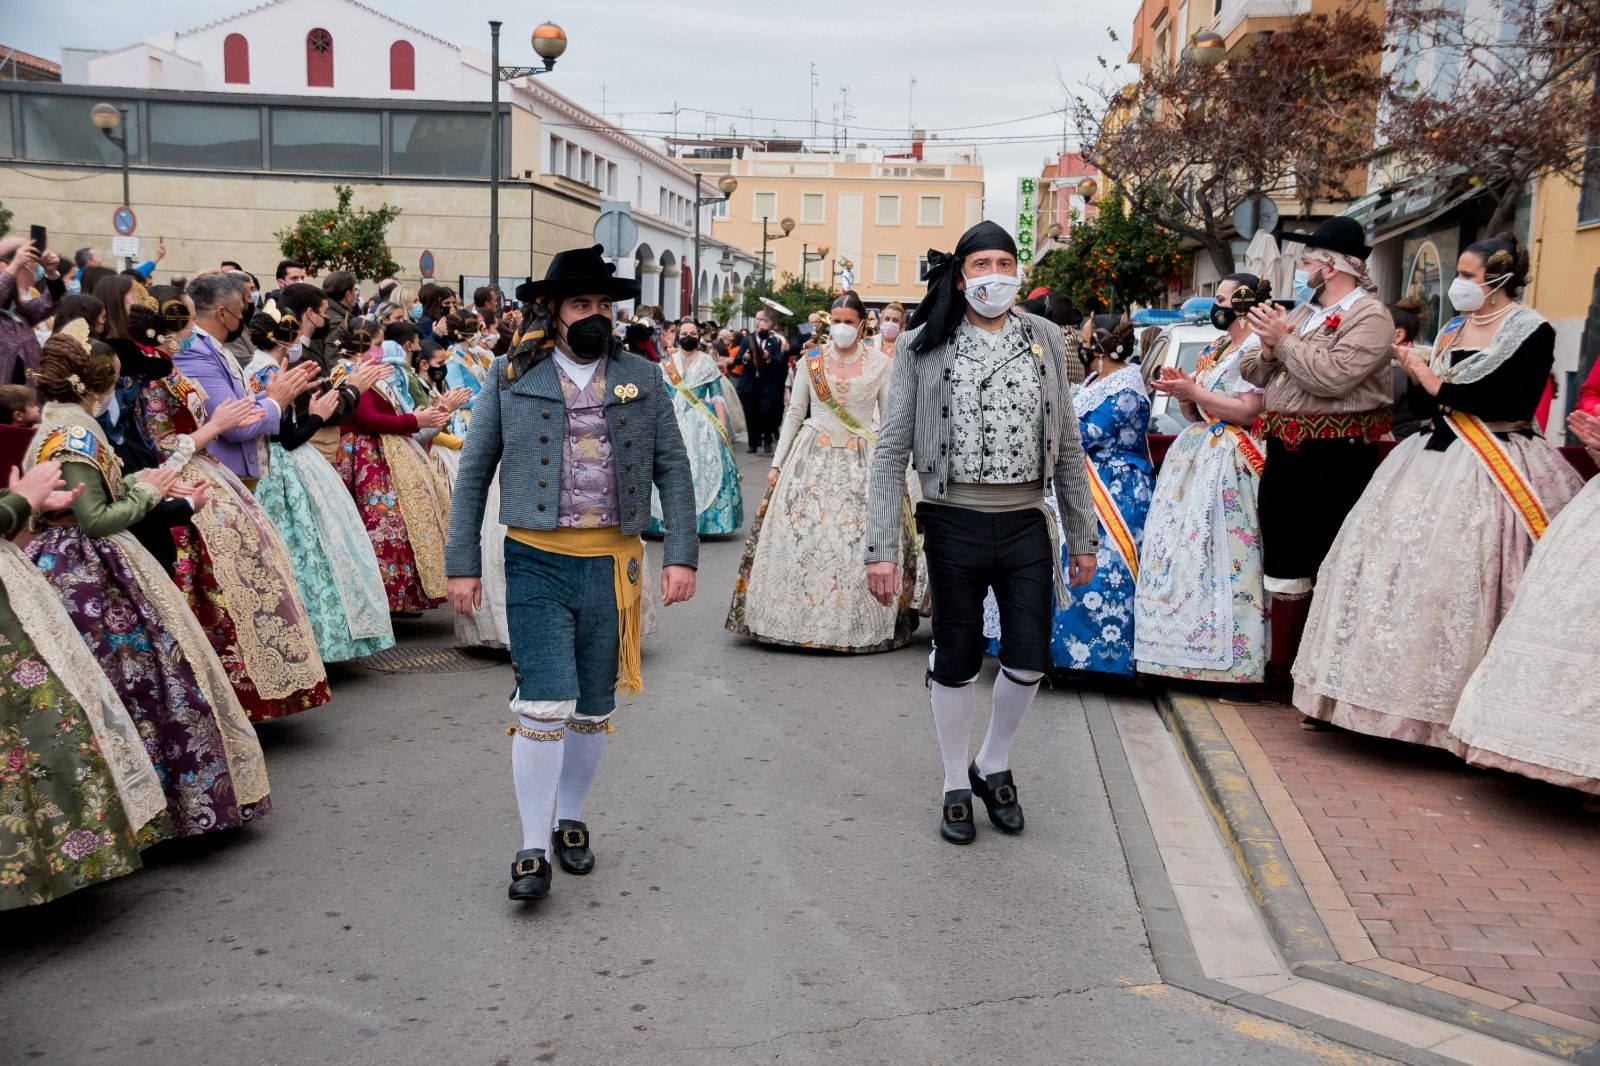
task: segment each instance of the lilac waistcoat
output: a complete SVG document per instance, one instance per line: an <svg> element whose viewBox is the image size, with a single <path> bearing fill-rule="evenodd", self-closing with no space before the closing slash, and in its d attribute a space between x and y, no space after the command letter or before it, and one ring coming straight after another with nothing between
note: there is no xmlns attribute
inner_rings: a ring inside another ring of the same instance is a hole
<svg viewBox="0 0 1600 1066"><path fill-rule="evenodd" d="M613 468L612 447L604 409L607 362L603 358L587 385L580 390L558 365L557 370L566 408L565 436L557 526L573 528L600 528L620 525L618 492Z"/></svg>

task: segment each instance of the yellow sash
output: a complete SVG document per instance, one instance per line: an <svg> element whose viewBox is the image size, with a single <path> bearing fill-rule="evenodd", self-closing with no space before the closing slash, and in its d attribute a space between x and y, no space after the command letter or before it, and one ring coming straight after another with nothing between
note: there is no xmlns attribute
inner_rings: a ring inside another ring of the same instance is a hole
<svg viewBox="0 0 1600 1066"><path fill-rule="evenodd" d="M669 356L660 363L669 382L693 409L697 410L712 421L725 445L732 451L733 443L728 431L721 418L683 383L682 375Z"/></svg>
<svg viewBox="0 0 1600 1066"><path fill-rule="evenodd" d="M1501 493L1513 507L1519 520L1535 541L1542 536L1549 523L1548 514L1531 486L1513 463L1503 442L1478 417L1459 411L1451 410L1443 413L1445 420L1478 460Z"/></svg>
<svg viewBox="0 0 1600 1066"><path fill-rule="evenodd" d="M640 646L642 631L642 575L644 547L640 537L623 535L618 526L584 529L561 527L553 530L508 529L507 534L512 540L549 553L582 558L610 557L613 561L615 597L618 611L619 653L617 690L637 694L643 691Z"/></svg>
<svg viewBox="0 0 1600 1066"><path fill-rule="evenodd" d="M1137 581L1139 573L1138 556L1134 538L1111 493L1099 476L1093 464L1086 455L1085 466L1089 476L1090 491L1099 522L1123 558L1133 579Z"/></svg>

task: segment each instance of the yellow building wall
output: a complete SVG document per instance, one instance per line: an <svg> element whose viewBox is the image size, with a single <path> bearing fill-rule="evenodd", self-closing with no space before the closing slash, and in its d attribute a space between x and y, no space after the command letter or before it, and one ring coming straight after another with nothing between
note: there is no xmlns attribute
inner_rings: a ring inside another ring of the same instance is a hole
<svg viewBox="0 0 1600 1066"><path fill-rule="evenodd" d="M821 270L836 271L841 256L854 261L854 288L866 302L879 304L895 300L914 304L926 290L919 276L919 260L931 248L951 252L965 229L983 218L984 179L981 165L889 160L878 164L796 160L734 160L731 171L740 183L728 203L728 218L713 221L713 236L759 256L762 248L762 225L757 206L759 194L774 194L775 202L767 228L773 278L801 274L801 257L807 247L813 255L811 279L837 287L837 273L830 281ZM943 208L937 225L919 223L919 197L941 196ZM940 168L948 177L882 177L883 168ZM878 222L878 196L899 197L898 223ZM823 197L821 222L805 222L805 194L819 194ZM878 280L877 256L894 256L893 280ZM778 222L786 216L797 220L792 234L784 239ZM825 268L818 267L813 253L822 245L830 248ZM706 186L712 188L717 177L708 173ZM792 168L799 173L773 173Z"/></svg>
<svg viewBox="0 0 1600 1066"><path fill-rule="evenodd" d="M387 233L392 254L401 267L400 280L413 285L420 281L419 256L425 248L434 253L436 280L454 286L458 275L487 276L489 195L487 183L392 179L381 182L220 172L208 174L135 168L130 184L142 260L149 257L162 237L169 251L155 275L163 283L173 274L193 275L217 268L223 259L237 260L269 287L281 254L273 232L290 226L302 211L336 204L335 184L350 184L354 190L353 206L373 208L387 201L403 211ZM116 169L19 164L0 164L0 182L6 207L14 212L13 231L24 232L30 224L48 227L51 247L65 257L84 245L96 246L111 264L112 214L121 200L121 175ZM551 256L558 250L591 243L598 207L597 193L548 176L533 197L537 216L530 227L530 182L502 185L500 196L500 249L502 277L541 276Z"/></svg>
<svg viewBox="0 0 1600 1066"><path fill-rule="evenodd" d="M1578 225L1579 187L1563 179L1543 179L1536 186L1531 227L1531 279L1526 295L1528 303L1552 322L1557 334L1554 371L1559 391L1554 410L1565 411L1568 391L1568 375L1580 368L1580 342L1594 290L1596 269L1600 269L1600 222ZM1554 435L1557 420L1553 418L1550 430Z"/></svg>

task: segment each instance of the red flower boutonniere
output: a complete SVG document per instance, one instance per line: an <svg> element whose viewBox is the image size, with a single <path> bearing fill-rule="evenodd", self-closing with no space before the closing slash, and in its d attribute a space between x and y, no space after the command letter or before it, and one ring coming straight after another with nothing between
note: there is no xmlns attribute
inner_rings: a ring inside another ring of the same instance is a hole
<svg viewBox="0 0 1600 1066"><path fill-rule="evenodd" d="M1341 323L1342 319L1340 314L1334 313L1325 319L1323 325L1323 332L1329 335L1336 333Z"/></svg>

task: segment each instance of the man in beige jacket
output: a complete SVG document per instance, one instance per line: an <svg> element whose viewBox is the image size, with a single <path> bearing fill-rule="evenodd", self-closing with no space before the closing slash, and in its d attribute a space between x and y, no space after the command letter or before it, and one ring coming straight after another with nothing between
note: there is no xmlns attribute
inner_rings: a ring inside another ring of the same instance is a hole
<svg viewBox="0 0 1600 1066"><path fill-rule="evenodd" d="M1286 235L1305 242L1300 264L1314 297L1291 313L1267 304L1252 310L1247 320L1262 342L1241 354L1241 377L1265 390L1265 405L1256 427L1268 446L1259 495L1266 590L1273 594L1270 685L1286 684L1316 575L1345 517L1364 491L1379 462L1378 441L1390 430L1392 414L1390 355L1394 326L1385 305L1372 292L1365 265L1370 252L1358 221L1335 216L1308 235Z"/></svg>

